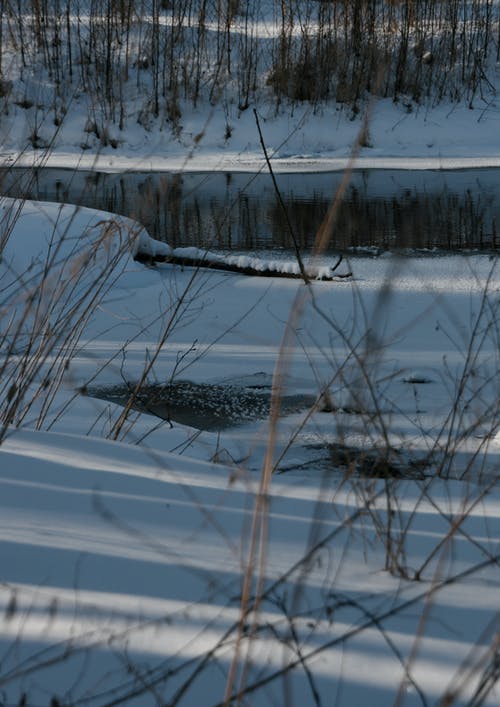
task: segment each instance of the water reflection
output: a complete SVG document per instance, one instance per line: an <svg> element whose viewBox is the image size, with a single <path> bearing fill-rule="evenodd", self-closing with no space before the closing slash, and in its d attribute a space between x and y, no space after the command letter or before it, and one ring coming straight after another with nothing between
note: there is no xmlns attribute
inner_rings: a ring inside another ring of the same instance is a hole
<svg viewBox="0 0 500 707"><path fill-rule="evenodd" d="M46 168L28 172L16 169L0 171L0 189L9 195L53 201L76 203L126 215L140 220L154 236L175 246L191 245L228 250L247 250L292 249L292 244L284 216L268 174L220 173L139 173L109 174ZM409 248L454 250L473 249L496 251L499 245L498 228L500 221L500 169L479 169L475 170L414 172L399 170L355 171L343 202L330 248L334 251L371 247L394 250ZM315 235L342 177L341 173L277 175L279 186L300 247L306 252L312 247Z"/></svg>

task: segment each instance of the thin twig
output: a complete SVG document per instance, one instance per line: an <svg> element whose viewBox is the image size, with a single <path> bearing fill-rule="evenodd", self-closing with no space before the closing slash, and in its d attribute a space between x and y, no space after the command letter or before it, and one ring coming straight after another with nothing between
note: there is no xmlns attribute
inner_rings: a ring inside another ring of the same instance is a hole
<svg viewBox="0 0 500 707"><path fill-rule="evenodd" d="M277 197L286 220L288 230L293 242L296 257L302 278L307 285L310 279L305 269L295 233L289 218L288 212L281 195L268 154L264 140L257 112L255 108L253 110L260 141L264 155L270 174Z"/></svg>

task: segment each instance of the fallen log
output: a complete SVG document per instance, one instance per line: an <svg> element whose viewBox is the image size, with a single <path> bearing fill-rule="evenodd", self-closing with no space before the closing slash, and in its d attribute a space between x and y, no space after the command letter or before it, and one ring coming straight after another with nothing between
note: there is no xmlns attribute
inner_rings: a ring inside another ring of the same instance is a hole
<svg viewBox="0 0 500 707"><path fill-rule="evenodd" d="M304 279L299 269L294 269L288 264L284 264L281 268L279 261L271 263L242 256L223 258L213 253L205 253L196 249L187 248L172 250L168 252L151 253L140 251L136 253L134 259L139 262L150 265L161 264L170 264L184 267L205 268L251 276L296 279ZM305 270L308 279L316 281L332 281L352 277L352 272L336 273L337 269L344 259L341 254L333 266L314 266ZM177 251L189 251L189 253L175 252Z"/></svg>

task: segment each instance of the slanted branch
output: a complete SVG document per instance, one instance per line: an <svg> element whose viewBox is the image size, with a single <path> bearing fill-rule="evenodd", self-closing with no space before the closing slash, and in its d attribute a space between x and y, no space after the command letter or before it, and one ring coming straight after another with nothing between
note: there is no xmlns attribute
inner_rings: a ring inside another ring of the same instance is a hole
<svg viewBox="0 0 500 707"><path fill-rule="evenodd" d="M269 262L245 256L230 256L226 257L192 248L180 248L164 252L152 253L139 250L134 257L136 261L151 265L161 263L198 268L205 268L251 276L296 279L305 279L296 263L275 261ZM330 281L352 277L352 271L338 273L337 270L344 258L340 254L333 266L315 266L305 267L305 272L307 279L317 281Z"/></svg>

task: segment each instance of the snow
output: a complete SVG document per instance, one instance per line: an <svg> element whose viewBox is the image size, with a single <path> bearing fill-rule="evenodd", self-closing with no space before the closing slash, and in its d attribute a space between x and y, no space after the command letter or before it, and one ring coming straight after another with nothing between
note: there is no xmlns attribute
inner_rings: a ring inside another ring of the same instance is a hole
<svg viewBox="0 0 500 707"><path fill-rule="evenodd" d="M285 355L288 362L287 390L315 394L327 382L337 412L297 413L282 418L273 455L279 469L269 487L262 602L252 640L244 638L242 655L252 655L246 680L251 704L286 703L289 689L302 704L312 702L310 679L322 701L337 693L340 704L386 705L402 690L406 705L441 699L447 688L459 689L458 704L467 702L488 663L488 645L494 645L494 615L498 605L499 470L497 313L500 279L495 257L479 256L351 258L352 279L311 285L170 266L149 268L132 261L138 242L153 253L158 247L137 224L122 218L76 207L28 202L20 210L4 250L2 283L22 301L12 276L28 270L33 280L43 275L46 248L59 252L63 275L88 241L98 244L95 263L108 252L118 252L116 276L87 320L61 385L47 409L39 392L18 429L9 428L0 447L2 580L0 633L3 658L0 683L4 700L15 702L24 693L31 704L56 699L100 705L120 698L128 704L149 705L151 688L166 702L182 690L181 705L218 704L222 699L237 632L242 574L247 561L253 508L259 496L260 469L269 443L267 420L217 432L202 432L135 413L113 441L121 407L73 393L82 387L138 380L148 361L157 353L147 381L167 381L175 369L176 378L269 389L290 308L298 304L304 310ZM385 446L384 424L403 478L385 482L359 472ZM454 421L448 417L456 396L456 382L464 374L467 403ZM387 489L394 517L389 537L395 556L387 556ZM436 457L422 474L409 471L431 449ZM95 233L114 224L110 246ZM195 679L195 667L212 651L214 655ZM47 357L34 379L42 378L52 359ZM4 217L18 202L2 201ZM493 689L484 704L497 704L498 693ZM368 374L376 393L359 384ZM356 463L354 475L345 474L345 464ZM462 688L459 677L470 669ZM285 668L285 688L278 677Z"/></svg>
<svg viewBox="0 0 500 707"><path fill-rule="evenodd" d="M497 255L354 256L344 262L352 278L312 284L169 265L150 267L134 261L134 254L222 257L153 241L139 223L115 215L68 205L0 199L0 207L0 399L3 413L21 400L0 432L0 704L215 705L223 703L228 672L241 639L237 677L229 692L246 686L245 704L423 705L432 703L477 704L498 705L498 623L500 510L499 333L500 276ZM252 110L238 111L233 101L213 108L181 104L182 121L176 132L160 124L146 130L129 119L119 135L119 146L80 150L87 109L85 98L76 94L48 152L25 148L36 110L13 105L1 118L1 166L88 168L104 171L258 171L267 169ZM472 109L459 103L414 108L377 99L369 124L369 144L356 159L355 168L425 170L500 167L497 66L495 91ZM265 395L303 395L318 401L273 423L270 418L212 431L156 418L87 394L115 386L166 384L172 379ZM335 106L270 108L263 100L256 108L275 172L344 171L363 120ZM298 272L297 264L240 255L223 259L243 266ZM248 605L239 609L246 569L252 569ZM333 265L324 255L311 264L321 274ZM263 482L270 463L273 472L268 488Z"/></svg>
<svg viewBox="0 0 500 707"><path fill-rule="evenodd" d="M207 109L184 106L181 135L172 135L168 129L149 132L132 127L122 131L120 148L103 147L95 154L82 153L80 146L82 131L82 110L77 101L71 106L76 119L69 117L60 130L55 143L49 154L39 150L16 148L22 135L28 130L22 124L27 120L26 111L14 109L5 128L2 149L5 165L13 164L31 167L40 164L53 167L91 169L107 172L132 171L236 171L256 172L267 169L252 111L239 112L233 107L230 114L233 131L230 140L224 140L227 116L222 107L212 110L207 124ZM495 104L470 110L466 105L440 105L429 111L423 108L410 112L386 98L375 103L370 121L370 147L363 147L356 163L357 168L429 170L500 166L500 149L497 138L500 127L500 113ZM311 172L345 170L353 144L362 126L362 114L353 121L334 107L324 106L315 113L309 106L278 115L259 108L261 125L266 145L276 172ZM203 140L196 139L202 133Z"/></svg>
<svg viewBox="0 0 500 707"><path fill-rule="evenodd" d="M4 692L11 700L23 689L30 695L63 696L65 688L75 701L95 692L92 704L102 704L103 695L118 697L139 683L124 674L124 664L149 677L184 663L189 674L189 658L200 659L207 650L215 649L220 665L230 658L231 646L219 640L238 619L237 596L241 567L240 540L247 532L249 482L244 478L229 484L227 469L139 447L78 436L17 431L2 443L2 523L4 620L2 626ZM297 618L295 628L301 638L304 653L321 651L309 665L318 689L327 696L340 679L342 701L364 700L367 689L374 704L386 704L402 682L411 705L416 699L378 627L370 624L368 610L387 618L383 623L387 641L391 640L403 656L411 655L427 592L435 590L410 673L429 699L437 699L467 656L497 607L496 573L481 573L456 585L440 587L442 566L433 573L431 583L394 582L381 568L375 554L366 559L364 548L368 531L358 521L329 547L318 553L300 582L310 601L309 617ZM293 578L281 578L307 549L314 507L315 489L280 478L271 488L269 560L265 586L276 586L264 604L259 619L261 637L255 639L250 684L268 671L280 670L287 652L279 637L288 635L286 616L270 598L295 589ZM496 552L499 504L487 497L483 508L468 515L466 529L481 546L478 551L465 535L453 540L453 560L445 554L441 562L458 572L488 552ZM409 541L419 550L412 553L413 562L419 562L441 537L444 516L453 512L445 483L434 482L432 506L424 501ZM340 493L331 479L321 508L320 537L341 528L343 516L356 508L354 492ZM212 666L186 695L187 704L219 702L225 673ZM290 680L296 697L309 701L307 683L296 670ZM156 686L165 696L182 682L182 674ZM415 489L406 483L407 512L413 509ZM330 616L321 606L340 603ZM341 547L347 541L349 560L343 561ZM267 703L268 693L257 692L258 703ZM359 664L371 666L359 676ZM136 704L150 703L145 694ZM340 648L327 646L338 638ZM74 463L65 450L80 458ZM74 677L81 669L81 677L75 686Z"/></svg>
<svg viewBox="0 0 500 707"><path fill-rule="evenodd" d="M149 253L146 249L144 253L154 255L168 255L193 261L202 261L208 264L222 264L235 267L241 270L253 270L259 273L277 273L293 275L299 277L301 276L301 270L297 261L275 260L269 258L263 259L245 255L229 255L225 256L205 250L192 247L180 247L168 250L168 245L166 251L159 250L155 253ZM312 279L320 280L334 277L335 269L328 265L319 266L313 263L304 263L306 275Z"/></svg>

